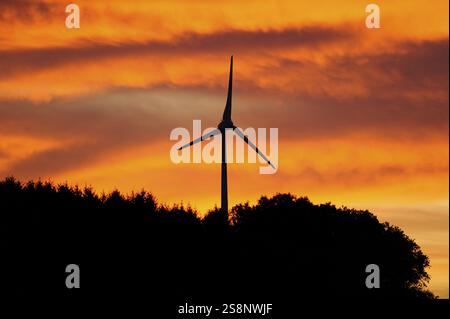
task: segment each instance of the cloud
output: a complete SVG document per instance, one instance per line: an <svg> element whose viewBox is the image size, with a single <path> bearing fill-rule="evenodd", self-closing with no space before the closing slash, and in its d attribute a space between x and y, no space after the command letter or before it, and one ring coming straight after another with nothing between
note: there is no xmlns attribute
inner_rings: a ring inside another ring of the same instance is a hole
<svg viewBox="0 0 450 319"><path fill-rule="evenodd" d="M8 152L5 150L0 149L0 160L3 159L8 158L9 156Z"/></svg>
<svg viewBox="0 0 450 319"><path fill-rule="evenodd" d="M99 160L122 150L139 145L149 144L165 136L166 131L161 130L161 116L150 109L145 109L139 105L115 102L116 96L90 96L68 101L56 100L44 105L36 105L26 101L16 101L4 102L0 104L0 133L7 138L11 136L31 136L36 139L58 141L57 146L30 154L16 160L6 167L0 170L2 175L13 174L20 177L25 176L29 177L46 176L92 164Z"/></svg>
<svg viewBox="0 0 450 319"><path fill-rule="evenodd" d="M406 96L413 97L417 94L429 91L429 95L435 97L437 91L441 97L448 98L448 86L449 82L448 67L449 44L447 38L427 41L402 41L391 43L389 47L371 51L354 52L350 50L341 53L322 51L323 57L319 62L311 58L310 53L288 58L284 57L275 57L273 62L259 68L258 72L251 76L255 78L263 77L268 81L262 82L261 88L272 90L285 90L289 92L300 92L304 94L313 95L342 97L351 96Z"/></svg>
<svg viewBox="0 0 450 319"><path fill-rule="evenodd" d="M94 62L106 59L150 55L171 55L178 56L209 53L221 53L226 52L238 54L245 52L254 54L259 52L265 54L271 51L284 48L306 47L313 48L335 42L350 40L354 35L347 30L321 26L311 26L300 28L294 28L279 30L259 30L255 31L241 30L229 30L203 34L188 32L168 41L133 42L112 44L106 43L98 43L87 40L82 43L72 44L71 46L6 50L0 51L0 67L2 71L0 78L4 79L17 73L37 71L57 67L63 65L79 64L85 62Z"/></svg>
<svg viewBox="0 0 450 319"><path fill-rule="evenodd" d="M333 187L337 186L357 189L361 187L382 185L403 182L409 178L414 177L428 177L433 176L437 179L449 174L448 173L449 169L448 165L441 163L430 163L422 164L418 163L414 164L397 162L392 164L387 163L371 163L368 167L361 163L353 162L341 167L338 163L325 168L317 166L309 162L298 163L299 169L294 172L288 171L281 169L277 177L287 183L303 183L308 185L312 189L316 189L324 186Z"/></svg>
<svg viewBox="0 0 450 319"><path fill-rule="evenodd" d="M12 23L17 20L26 23L33 23L36 18L47 18L51 17L51 13L55 6L43 0L2 0L0 3L0 24L6 22Z"/></svg>
<svg viewBox="0 0 450 319"><path fill-rule="evenodd" d="M35 179L42 177L54 176L58 174L87 164L88 163L94 163L98 158L99 154L103 153L108 150L103 143L85 143L87 144L75 145L70 145L60 148L42 151L33 154L23 159L15 161L12 165L7 168L7 171L20 178Z"/></svg>
<svg viewBox="0 0 450 319"><path fill-rule="evenodd" d="M105 92L71 99L55 99L48 103L37 104L24 100L0 100L0 137L8 139L9 136L17 138L31 136L39 145L39 140L53 142L50 147L14 158L8 165L0 168L0 176L12 174L19 177L27 178L49 176L97 164L101 160L112 158L133 148L168 141L171 129L182 126L191 129L194 114L202 117L205 130L208 126L217 125L218 118L214 115L221 113L223 96L218 97L204 92L165 89L143 90L119 88ZM221 105L215 109L214 104Z"/></svg>
<svg viewBox="0 0 450 319"><path fill-rule="evenodd" d="M167 141L170 131L177 126L191 129L193 119L201 119L203 129L218 124L225 100L225 91L214 95L204 89L164 88L149 90L121 88L98 94L68 100L56 99L46 104L34 104L28 101L13 101L0 103L0 134L14 136L31 136L37 139L58 141L57 146L27 155L14 161L0 172L20 176L33 177L56 174L92 165L103 159L111 157L136 147ZM359 99L342 101L331 98L311 97L300 100L293 99L244 97L234 100L233 113L234 123L242 127L278 127L280 141L300 141L341 140L350 143L374 143L385 139L415 141L448 139L448 117L443 116L448 112L445 105L424 105L382 98L369 100ZM399 173L398 168L386 166L392 176ZM353 174L363 176L362 171ZM280 157L283 151L281 143Z"/></svg>
<svg viewBox="0 0 450 319"><path fill-rule="evenodd" d="M448 139L448 54L449 48L447 39L429 41L405 41L393 43L379 52L365 52L345 51L338 55L328 55L326 48L321 48L324 59L313 60L309 51L300 55L266 54L263 63L258 63L244 72L239 69L235 84L233 115L236 124L243 127L278 127L281 140L313 140L361 136L361 144L384 139L403 140ZM111 87L83 96L71 98L56 98L47 103L35 104L26 100L3 99L0 103L0 134L24 136L62 141L62 147L34 153L5 168L11 173L35 176L45 171L49 174L91 165L96 161L131 147L148 144L167 138L171 129L178 126L190 127L193 119L201 118L207 126L216 125L224 104L226 79L221 79L222 87L215 87L205 80L196 83L179 81L176 85L161 77L161 84L149 88ZM237 44L237 50L248 50L248 57L255 56L257 50L273 52L274 47L312 46L334 40L345 39L347 35L314 28L310 30L257 31L231 31L215 34L185 36L172 43L154 42L150 44L89 46L77 49L19 50L17 55L5 56L0 64L16 66L20 62L24 68L40 66L48 68L70 61L100 60L104 57L162 52L177 54L220 51L223 46ZM185 47L189 49L181 52L176 50ZM314 34L323 36L314 39Z"/></svg>
<svg viewBox="0 0 450 319"><path fill-rule="evenodd" d="M273 65L261 69L251 76L257 79L266 79L263 83L253 82L247 77L243 83L237 83L237 91L246 95L237 103L246 105L241 112L242 123L250 123L263 127L273 127L288 128L285 134L293 139L298 138L315 138L346 134L350 132L364 132L391 138L413 137L418 139L437 134L446 138L449 129L448 88L449 83L448 66L448 56L449 48L447 40L417 42L403 42L395 44L395 51L358 54L351 54L332 57L324 63L283 58Z"/></svg>

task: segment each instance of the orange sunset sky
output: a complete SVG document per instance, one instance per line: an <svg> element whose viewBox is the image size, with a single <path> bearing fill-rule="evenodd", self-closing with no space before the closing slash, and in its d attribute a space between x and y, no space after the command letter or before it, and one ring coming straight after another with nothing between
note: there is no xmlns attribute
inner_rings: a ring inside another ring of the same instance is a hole
<svg viewBox="0 0 450 319"><path fill-rule="evenodd" d="M65 25L67 1L0 0L0 179L11 174L23 181L38 178L83 185L91 185L99 192L117 189L126 193L144 188L152 192L162 203L188 203L203 213L220 203L220 164L173 164L168 153L174 142L169 140L170 131L178 126L192 129L192 120L201 119L204 128L217 125L221 117L226 98L229 56L235 56L233 119L240 127L279 128L279 170L273 175L259 175L259 164L229 164L228 171L230 204L248 201L255 203L259 196L287 192L309 197L314 203L328 202L373 211L380 219L399 226L418 243L431 259L431 291L448 299L449 183L449 82L448 1L376 1L381 10L381 29L367 29L365 7L370 1L324 1L320 0L264 1L113 1L74 1L81 9L81 29L67 29Z"/></svg>

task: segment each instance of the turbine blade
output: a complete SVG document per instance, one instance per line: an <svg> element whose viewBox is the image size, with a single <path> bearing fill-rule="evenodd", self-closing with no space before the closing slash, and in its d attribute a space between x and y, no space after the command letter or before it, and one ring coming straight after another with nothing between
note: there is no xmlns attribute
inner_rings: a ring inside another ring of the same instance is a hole
<svg viewBox="0 0 450 319"><path fill-rule="evenodd" d="M178 150L182 150L182 149L193 145L197 143L208 139L216 135L220 134L220 130L216 129L215 129L211 131L196 139L195 139L188 143L178 148Z"/></svg>
<svg viewBox="0 0 450 319"><path fill-rule="evenodd" d="M256 145L249 140L247 136L245 136L243 132L236 127L234 125L233 129L235 133L247 143L250 147L254 149L257 154L261 156L274 170L275 168L275 167L267 157L260 151Z"/></svg>
<svg viewBox="0 0 450 319"><path fill-rule="evenodd" d="M223 115L223 120L230 120L231 122L231 117L232 97L232 92L233 72L233 56L231 56L230 67L229 79L228 88L228 92L226 104Z"/></svg>

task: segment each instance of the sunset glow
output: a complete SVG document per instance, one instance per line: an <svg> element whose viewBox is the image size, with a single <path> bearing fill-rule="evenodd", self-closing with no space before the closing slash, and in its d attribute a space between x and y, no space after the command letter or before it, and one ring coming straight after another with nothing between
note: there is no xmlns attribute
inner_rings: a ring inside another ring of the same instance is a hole
<svg viewBox="0 0 450 319"><path fill-rule="evenodd" d="M81 11L81 29L65 28L65 1L7 1L0 3L0 177L13 175L23 181L40 178L72 184L91 185L99 192L117 189L125 193L145 189L153 193L162 203L187 203L203 214L220 203L220 164L175 164L170 161L170 131L177 127L192 128L192 120L201 118L204 128L218 125L225 104L229 57L233 53L235 59L233 109L233 119L244 127L279 128L279 169L275 175L259 175L259 164L228 165L229 206L246 201L254 203L260 196L286 192L308 197L315 203L328 202L372 211L379 219L399 226L420 245L431 260L431 290L441 297L448 298L449 144L448 1L378 1L382 14L382 29L370 30L364 26L366 1L134 1L76 1Z"/></svg>

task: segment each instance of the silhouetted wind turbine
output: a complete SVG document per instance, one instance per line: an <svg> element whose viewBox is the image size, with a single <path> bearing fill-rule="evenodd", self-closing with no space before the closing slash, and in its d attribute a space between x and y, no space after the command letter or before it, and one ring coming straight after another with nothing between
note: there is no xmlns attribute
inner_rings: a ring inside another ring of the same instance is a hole
<svg viewBox="0 0 450 319"><path fill-rule="evenodd" d="M275 168L268 158L260 151L256 145L249 140L247 136L233 124L231 118L232 96L233 68L233 56L231 56L228 90L226 105L223 113L223 117L217 128L198 138L197 138L177 149L180 150L202 141L206 140L216 135L221 134L222 136L222 152L221 175L221 210L228 213L228 204L227 181L227 173L226 150L226 135L225 133L226 129L231 129L251 147L258 154L271 166Z"/></svg>

